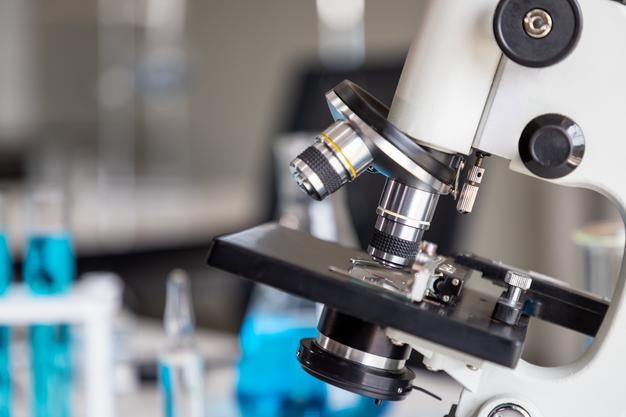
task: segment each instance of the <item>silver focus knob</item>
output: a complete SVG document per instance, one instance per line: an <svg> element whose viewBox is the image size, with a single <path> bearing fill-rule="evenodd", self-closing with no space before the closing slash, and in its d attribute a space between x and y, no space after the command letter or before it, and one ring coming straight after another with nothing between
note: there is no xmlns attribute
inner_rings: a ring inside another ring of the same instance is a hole
<svg viewBox="0 0 626 417"><path fill-rule="evenodd" d="M482 166L482 162L484 157L483 155L479 155L475 163L469 171L461 192L457 202L457 212L464 214L471 213L473 209L478 193L480 185L484 176L485 170Z"/></svg>
<svg viewBox="0 0 626 417"><path fill-rule="evenodd" d="M479 187L465 183L459 197L457 204L457 211L462 214L466 214L471 213L476 200L478 195Z"/></svg>
<svg viewBox="0 0 626 417"><path fill-rule="evenodd" d="M525 291L531 287L532 283L532 279L528 276L522 275L518 273L512 271L508 271L505 277L505 282L511 286L519 288Z"/></svg>
<svg viewBox="0 0 626 417"><path fill-rule="evenodd" d="M526 275L512 271L508 271L504 280L508 285L507 291L499 298L492 314L492 318L498 321L511 325L516 325L523 312L524 305L521 299L524 293L531 288L532 282L532 278Z"/></svg>
<svg viewBox="0 0 626 417"><path fill-rule="evenodd" d="M546 11L540 8L536 8L529 11L524 18L523 24L526 33L531 37L535 39L541 39L547 37L551 33L553 26L553 20L551 15Z"/></svg>

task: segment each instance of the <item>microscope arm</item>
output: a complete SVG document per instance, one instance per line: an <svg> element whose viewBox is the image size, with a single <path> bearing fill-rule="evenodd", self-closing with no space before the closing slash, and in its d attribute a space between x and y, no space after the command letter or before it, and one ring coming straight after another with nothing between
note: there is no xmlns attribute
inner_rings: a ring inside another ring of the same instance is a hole
<svg viewBox="0 0 626 417"><path fill-rule="evenodd" d="M474 148L511 161L510 169L564 185L589 188L598 191L613 201L626 222L626 181L620 170L624 163L626 132L624 122L626 84L626 7L618 2L606 0L580 0L580 5L584 19L584 28L578 44L569 57L558 64L537 69L520 65L500 55L489 26L490 18L480 25L485 14L493 13L496 1L430 1L425 21L412 48L390 114L390 120L401 129L432 147L467 154ZM626 350L626 294L624 290L626 273L623 268L613 300L593 345L585 355L573 364L554 368L544 368L521 361L514 370L485 362L475 370L465 367L468 358L411 336L390 330L389 336L406 342L426 356L432 367L444 370L464 384L465 388L455 417L494 417L500 405L516 404L526 411L503 408L503 416L534 417L625 416L626 412L622 383L626 370L623 354ZM537 169L536 161L522 160L524 144L519 141L530 121L544 115L565 116L577 125L575 136L583 135L583 156L569 155L575 162L573 169L561 177L559 172Z"/></svg>
<svg viewBox="0 0 626 417"><path fill-rule="evenodd" d="M470 212L485 169L480 166L483 156L492 155L510 160L510 169L550 182L595 189L614 201L626 222L626 182L619 171L624 160L624 98L626 94L626 6L622 0L428 0L390 110L355 83L344 81L326 94L335 123L318 136L316 142L290 163L295 182L310 196L319 201L368 170L389 177L376 211L378 216L366 255L270 224L216 239L208 257L211 265L325 304L317 339L302 339L297 357L304 369L322 380L378 400L401 400L412 391L412 371L406 365L411 348L421 353L428 369L445 371L464 387L456 408L446 417L626 417L622 378L626 375L626 309L626 270L621 273L611 306L562 287L565 294L544 311L526 311L526 305L542 302L532 298L541 288L531 286L531 276L506 268L506 292L484 279L452 275L466 266L478 272L480 267L463 265L464 260L448 261L422 247L422 235L431 225L439 198L459 195L459 179L466 157L475 151L479 159L468 173L467 192L461 191L459 211ZM528 321L527 314L597 336L591 348L574 364L552 368L537 367L520 359ZM575 298L569 310L583 315L586 305L591 326L574 323L557 308ZM457 290L452 295L437 293L439 278ZM420 254L431 260L420 264Z"/></svg>

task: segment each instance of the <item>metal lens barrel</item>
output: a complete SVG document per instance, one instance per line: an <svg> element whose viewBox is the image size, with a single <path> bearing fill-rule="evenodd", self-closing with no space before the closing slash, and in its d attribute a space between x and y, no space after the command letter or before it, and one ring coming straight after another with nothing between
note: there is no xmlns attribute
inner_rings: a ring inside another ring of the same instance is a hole
<svg viewBox="0 0 626 417"><path fill-rule="evenodd" d="M403 184L390 178L386 184L377 209L378 216L373 234L367 252L380 262L393 267L402 267L409 266L415 261L424 232L429 229L432 218L438 202L439 194L426 191Z"/></svg>
<svg viewBox="0 0 626 417"><path fill-rule="evenodd" d="M300 188L315 200L322 200L348 182L353 180L368 168L373 159L365 143L356 131L346 121L340 121L333 124L326 130L318 135L315 143L303 152L291 162L290 167L293 176Z"/></svg>

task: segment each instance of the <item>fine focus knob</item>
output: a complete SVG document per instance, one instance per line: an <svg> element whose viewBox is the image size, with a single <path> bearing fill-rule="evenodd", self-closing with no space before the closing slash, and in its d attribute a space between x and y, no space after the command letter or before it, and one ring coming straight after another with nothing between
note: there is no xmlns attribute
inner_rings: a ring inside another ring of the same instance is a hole
<svg viewBox="0 0 626 417"><path fill-rule="evenodd" d="M585 149L585 139L581 128L572 120L565 116L556 114L546 114L533 119L523 130L519 143L519 153L522 161L531 172L539 177L551 179L558 178L568 175L578 167L582 161Z"/></svg>

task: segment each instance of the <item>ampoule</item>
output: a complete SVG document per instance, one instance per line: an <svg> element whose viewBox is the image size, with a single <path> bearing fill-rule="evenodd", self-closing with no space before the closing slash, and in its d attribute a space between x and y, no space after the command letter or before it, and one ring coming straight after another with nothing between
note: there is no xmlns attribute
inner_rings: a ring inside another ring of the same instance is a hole
<svg viewBox="0 0 626 417"><path fill-rule="evenodd" d="M205 417L204 380L204 365L201 353L197 350L194 339L195 327L189 280L185 270L173 270L168 277L166 292L166 303L164 317L164 323L167 340L167 345L159 358L159 376L163 398L164 417Z"/></svg>

